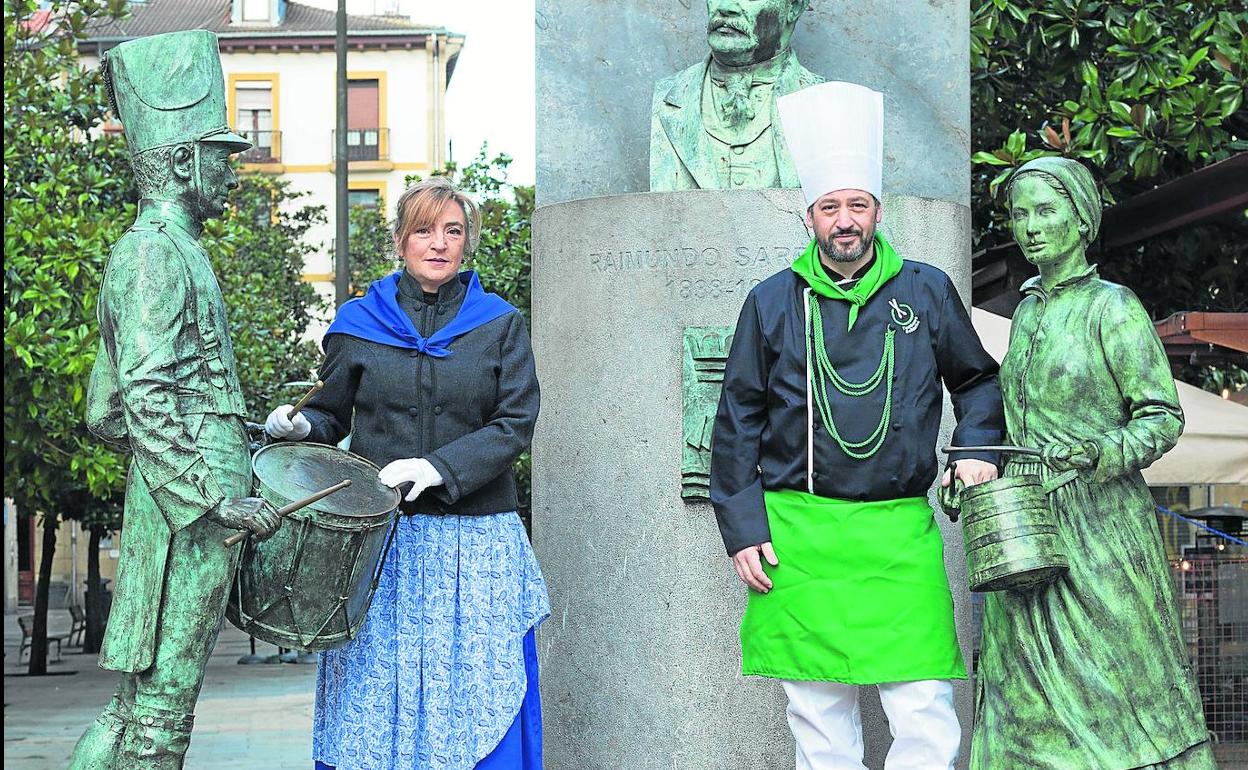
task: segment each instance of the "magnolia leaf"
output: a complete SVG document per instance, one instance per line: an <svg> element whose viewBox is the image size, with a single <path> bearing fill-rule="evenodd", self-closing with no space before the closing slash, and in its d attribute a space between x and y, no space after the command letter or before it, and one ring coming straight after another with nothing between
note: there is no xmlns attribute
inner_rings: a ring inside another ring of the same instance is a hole
<svg viewBox="0 0 1248 770"><path fill-rule="evenodd" d="M1010 165L1010 161L999 157L996 154L982 151L978 151L971 158L972 163L984 163L995 166L1006 166Z"/></svg>
<svg viewBox="0 0 1248 770"><path fill-rule="evenodd" d="M1196 51L1188 57L1185 57L1183 69L1184 74L1190 73L1198 64L1206 59L1210 51L1209 46L1204 46Z"/></svg>
<svg viewBox="0 0 1248 770"><path fill-rule="evenodd" d="M1026 135L1022 130L1011 133L1006 142L1006 149L1013 158L1017 158L1025 151L1026 145Z"/></svg>

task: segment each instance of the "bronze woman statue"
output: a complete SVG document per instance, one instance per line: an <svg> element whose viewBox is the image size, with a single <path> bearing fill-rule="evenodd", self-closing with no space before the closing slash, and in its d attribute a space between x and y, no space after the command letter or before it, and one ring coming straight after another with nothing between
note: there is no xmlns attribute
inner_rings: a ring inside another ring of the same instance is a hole
<svg viewBox="0 0 1248 770"><path fill-rule="evenodd" d="M1180 630L1178 613L1152 499L1140 472L1177 443L1184 420L1167 360L1147 313L1130 289L1100 279L1085 255L1101 224L1101 199L1089 170L1071 159L1047 157L1027 162L1013 178L1008 191L1012 232L1027 259L1039 268L1039 276L1024 283L1000 377L1009 436L1013 444L1042 448L1042 458L1011 459L1005 475L1036 474L1044 478L1075 468L1079 478L1055 491L1049 499L1071 565L1068 574L1038 589L996 592L986 595L971 769L1119 770L1215 768L1200 700Z"/></svg>

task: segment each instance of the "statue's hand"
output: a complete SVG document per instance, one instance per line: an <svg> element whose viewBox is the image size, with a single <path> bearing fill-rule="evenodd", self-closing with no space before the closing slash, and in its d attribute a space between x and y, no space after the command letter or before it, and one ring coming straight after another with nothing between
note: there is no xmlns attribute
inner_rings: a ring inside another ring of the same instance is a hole
<svg viewBox="0 0 1248 770"><path fill-rule="evenodd" d="M1050 444L1043 447L1041 459L1044 464L1053 470L1058 472L1074 469L1089 469L1095 467L1096 463L1099 458L1099 449L1095 443L1090 441L1085 441L1074 444Z"/></svg>
<svg viewBox="0 0 1248 770"><path fill-rule="evenodd" d="M263 498L253 497L226 498L212 511L207 514L209 519L224 527L251 532L258 542L266 539L276 532L282 521L275 511Z"/></svg>

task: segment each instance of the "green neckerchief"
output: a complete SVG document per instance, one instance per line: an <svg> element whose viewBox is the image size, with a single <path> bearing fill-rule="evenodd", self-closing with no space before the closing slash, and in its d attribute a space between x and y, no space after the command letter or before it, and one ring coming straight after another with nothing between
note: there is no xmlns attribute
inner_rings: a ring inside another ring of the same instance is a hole
<svg viewBox="0 0 1248 770"><path fill-rule="evenodd" d="M883 236L877 231L874 237L875 259L868 271L849 289L841 288L828 274L820 259L817 242L813 239L805 250L792 264L792 270L808 284L813 291L821 296L850 303L848 329L852 330L861 307L890 280L901 272L902 260Z"/></svg>

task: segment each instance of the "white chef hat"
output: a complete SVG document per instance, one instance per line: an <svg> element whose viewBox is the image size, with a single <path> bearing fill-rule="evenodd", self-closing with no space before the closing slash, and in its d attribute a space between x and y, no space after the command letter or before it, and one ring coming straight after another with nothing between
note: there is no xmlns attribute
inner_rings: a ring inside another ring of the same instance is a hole
<svg viewBox="0 0 1248 770"><path fill-rule="evenodd" d="M882 197L883 119L883 94L861 85L847 82L833 81L812 86L778 98L777 105L787 146L797 172L808 206L827 193L842 189L858 189L866 191L878 198Z"/></svg>

